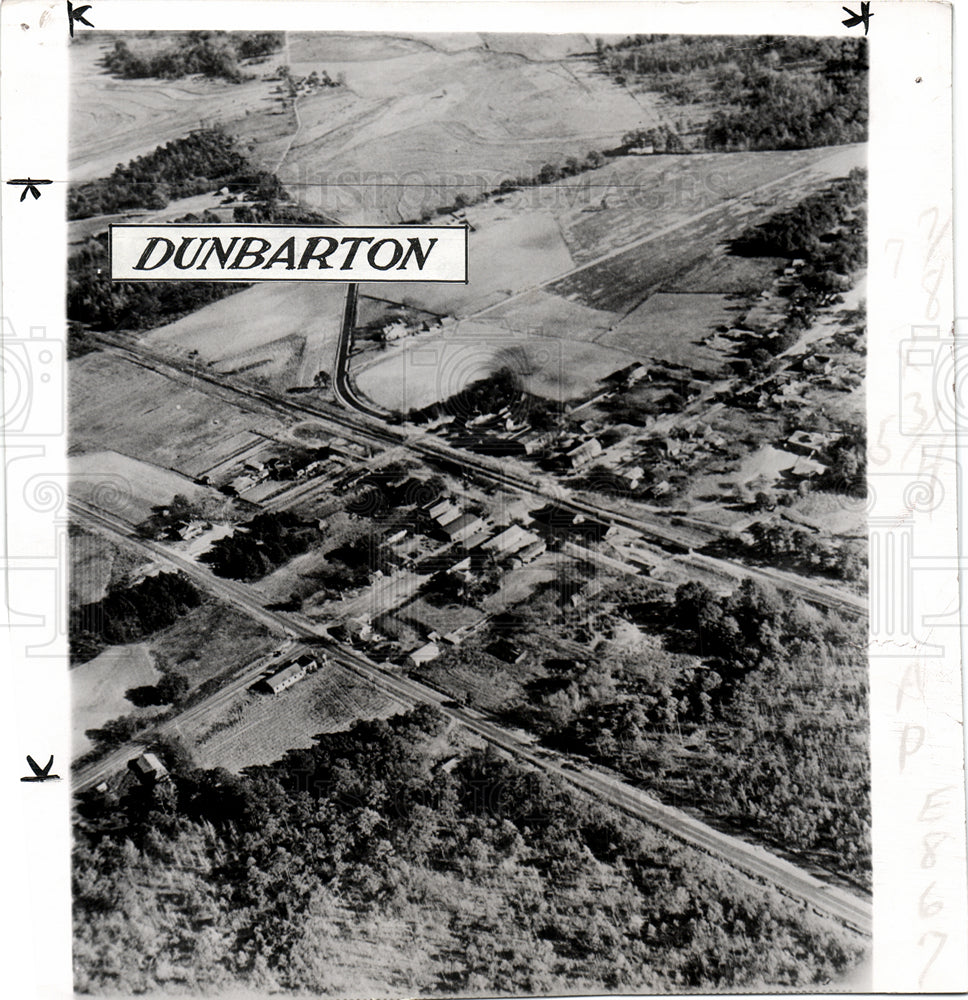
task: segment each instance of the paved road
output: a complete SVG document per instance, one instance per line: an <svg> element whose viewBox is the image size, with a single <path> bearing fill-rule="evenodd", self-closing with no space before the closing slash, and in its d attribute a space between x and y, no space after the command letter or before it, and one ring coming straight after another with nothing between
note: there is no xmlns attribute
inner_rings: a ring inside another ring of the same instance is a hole
<svg viewBox="0 0 968 1000"><path fill-rule="evenodd" d="M349 362L352 345L352 333L355 326L358 297L358 284L354 282L347 282L343 311L337 345L332 380L334 394L339 402L343 405L382 422L390 416L390 412L377 406L358 393L349 373Z"/></svg>
<svg viewBox="0 0 968 1000"><path fill-rule="evenodd" d="M574 764L563 755L536 746L533 735L499 726L477 710L455 705L446 695L408 677L381 668L354 650L331 641L325 628L298 615L267 611L245 585L215 577L211 572L153 542L133 535L131 527L119 518L72 499L70 508L77 521L178 569L202 587L263 621L272 622L275 630L295 640L287 654L299 653L307 642L318 648L322 644L332 659L405 704L429 703L491 744L549 774L608 803L725 862L742 873L771 884L790 897L868 936L871 932L871 901L828 885L764 849L723 833L682 812L663 804L616 777L583 764ZM158 728L170 733L223 705L227 707L238 692L252 684L266 668L266 662L256 661L233 676L226 686ZM81 792L104 780L140 751L141 744L133 742L74 775L74 788Z"/></svg>

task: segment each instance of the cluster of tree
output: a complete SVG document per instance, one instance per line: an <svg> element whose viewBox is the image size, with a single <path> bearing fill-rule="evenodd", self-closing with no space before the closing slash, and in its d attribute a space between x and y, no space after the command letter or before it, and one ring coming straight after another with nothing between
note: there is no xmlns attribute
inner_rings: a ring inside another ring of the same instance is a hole
<svg viewBox="0 0 968 1000"><path fill-rule="evenodd" d="M779 562L791 564L812 572L817 572L848 581L857 580L863 571L864 558L857 548L843 543L837 544L805 528L780 522L772 523L757 521L748 530L753 540L750 550L754 557L774 565Z"/></svg>
<svg viewBox="0 0 968 1000"><path fill-rule="evenodd" d="M244 74L239 66L240 60L258 59L278 50L283 46L283 35L278 32L246 32L192 31L177 43L168 47L145 52L134 52L125 40L116 40L113 49L102 56L101 65L112 75L126 79L154 78L163 79L174 79L197 74L234 83L254 78Z"/></svg>
<svg viewBox="0 0 968 1000"><path fill-rule="evenodd" d="M160 573L146 578L133 586L112 586L100 601L72 609L70 627L70 651L72 663L86 662L99 654L106 646L134 642L172 624L189 610L201 605L201 596L189 580L179 573Z"/></svg>
<svg viewBox="0 0 968 1000"><path fill-rule="evenodd" d="M266 223L283 225L288 224L296 225L317 223L321 225L333 224L333 220L322 214L299 205L280 203L279 199L289 197L273 174L265 174L265 178L272 178L256 192L259 200L252 204L236 206L233 210L233 221L241 224ZM275 190L268 189L268 185L272 185Z"/></svg>
<svg viewBox="0 0 968 1000"><path fill-rule="evenodd" d="M123 165L119 164L110 176L70 186L68 193L68 219L78 219L136 209L158 210L165 208L170 200L192 196L224 186L258 187L260 177L252 180L254 172L233 138L219 128L206 128L193 131Z"/></svg>
<svg viewBox="0 0 968 1000"><path fill-rule="evenodd" d="M734 109L717 111L706 125L704 136L705 148L723 151L779 149L800 149L866 141L868 133L868 101L866 55L852 73L840 72L835 76L822 70L799 71L789 68L764 68L744 74L731 89L727 82L722 91Z"/></svg>
<svg viewBox="0 0 968 1000"><path fill-rule="evenodd" d="M107 234L90 238L68 261L67 314L70 320L101 331L150 329L195 311L205 305L247 288L248 284L225 282L161 281L153 282L115 282L111 280Z"/></svg>
<svg viewBox="0 0 968 1000"><path fill-rule="evenodd" d="M131 688L126 691L126 698L138 707L147 707L177 703L188 693L190 686L190 680L184 675L175 671L167 671L157 683L152 685L145 685Z"/></svg>
<svg viewBox="0 0 968 1000"><path fill-rule="evenodd" d="M290 512L282 511L262 513L242 525L232 534L215 540L210 548L198 558L211 565L214 573L219 576L248 581L259 579L295 556L303 553L324 536L316 524L307 524Z"/></svg>
<svg viewBox="0 0 968 1000"><path fill-rule="evenodd" d="M474 605L500 589L505 571L503 561L498 554L476 549L466 555L470 560L470 569L466 573L444 570L436 573L425 583L422 593L430 603L442 606L457 604ZM453 558L458 558L457 552Z"/></svg>
<svg viewBox="0 0 968 1000"><path fill-rule="evenodd" d="M348 994L364 961L376 979L412 995L540 994L568 992L577 981L588 992L676 992L742 988L760 982L804 988L844 973L862 954L859 945L771 890L752 886L701 855L571 791L552 779L487 752L455 748L447 739L445 718L426 705L385 721L358 722L347 732L316 736L316 745L240 775L180 768L162 748L174 778L153 787L134 786L118 799L89 796L79 805L74 858L75 970L81 992L144 992L169 989ZM387 936L388 926L409 928L403 937ZM346 957L346 938L354 940L353 956Z"/></svg>
<svg viewBox="0 0 968 1000"><path fill-rule="evenodd" d="M709 36L668 36L638 35L609 46L599 41L596 46L599 67L619 84L656 90L683 105L699 102L719 107L705 126L703 141L706 148L721 150L803 148L866 140L868 108L867 83L867 48L865 39Z"/></svg>
<svg viewBox="0 0 968 1000"><path fill-rule="evenodd" d="M84 356L100 349L100 344L82 324L73 321L68 323L66 350L68 360Z"/></svg>
<svg viewBox="0 0 968 1000"><path fill-rule="evenodd" d="M367 535L360 536L326 553L327 560L332 564L337 564L341 571L339 576L344 587L361 586L368 582L371 574L377 571L385 573L391 572L402 563L402 558L390 547L380 542L375 536Z"/></svg>
<svg viewBox="0 0 968 1000"><path fill-rule="evenodd" d="M175 494L169 503L153 506L151 515L138 525L138 532L143 538L176 540L181 538L180 531L188 522L230 516L232 509L232 501L220 496L216 498L203 497L192 500L182 494Z"/></svg>
<svg viewBox="0 0 968 1000"><path fill-rule="evenodd" d="M802 259L805 263L788 288L784 329L772 337L757 343L750 342L752 364L759 368L766 367L772 357L796 343L800 332L809 326L820 309L838 299L851 285L851 274L866 263L867 219L865 205L867 193L867 171L855 167L847 177L836 180L817 193L808 196L792 208L775 214L763 223L747 228L731 245L732 252L744 255L777 256Z"/></svg>
<svg viewBox="0 0 968 1000"><path fill-rule="evenodd" d="M668 124L662 124L657 128L633 130L624 134L622 140L622 150L626 152L644 147L651 147L654 153L680 153L686 151L685 143L677 131Z"/></svg>
<svg viewBox="0 0 968 1000"><path fill-rule="evenodd" d="M602 592L576 609L561 598L564 583L557 579L515 609L522 619L517 631L533 636L526 679L509 687L490 659L479 653L463 666L484 692L503 686L502 704L487 704L476 687L453 689L479 708L495 710L515 724L530 728L554 749L584 755L654 789L666 801L688 803L709 816L719 816L765 840L774 840L864 884L870 880L868 724L864 624L845 624L834 612L823 614L795 601L783 601L747 581L732 594L721 598L697 582L682 586L672 599L655 583L604 578ZM616 620L662 637L642 647L604 643L590 649L591 636L607 634ZM450 691L448 673L434 675Z"/></svg>
<svg viewBox="0 0 968 1000"><path fill-rule="evenodd" d="M407 420L420 424L445 416L453 416L457 424L465 424L476 417L506 409L513 420L519 423L526 421L536 430L543 430L555 426L561 418L560 407L548 400L528 392L520 374L511 367L505 366L485 378L475 380L451 396L418 410L411 410L407 415Z"/></svg>
<svg viewBox="0 0 968 1000"><path fill-rule="evenodd" d="M811 262L824 261L830 252L829 247L838 232L862 210L867 198L867 170L862 168L853 168L847 177L837 179L815 193L807 196L790 209L777 212L764 222L748 227L731 243L731 252L748 256L776 256L788 258L800 257Z"/></svg>
<svg viewBox="0 0 968 1000"><path fill-rule="evenodd" d="M866 449L866 429L862 423L840 425L844 435L831 448L828 454L829 466L825 473L820 477L819 486L830 491L858 498L867 496L866 472L867 468Z"/></svg>

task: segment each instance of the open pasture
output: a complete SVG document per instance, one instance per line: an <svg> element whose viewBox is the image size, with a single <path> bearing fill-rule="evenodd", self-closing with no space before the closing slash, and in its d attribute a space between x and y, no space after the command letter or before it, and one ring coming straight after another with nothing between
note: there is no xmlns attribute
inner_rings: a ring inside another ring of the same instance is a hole
<svg viewBox="0 0 968 1000"><path fill-rule="evenodd" d="M69 601L72 608L99 601L104 597L109 586L122 580L130 573L135 573L143 560L127 548L120 548L103 536L71 524L69 534L70 567L69 572Z"/></svg>
<svg viewBox="0 0 968 1000"><path fill-rule="evenodd" d="M136 714L147 718L157 713L159 708L137 709L124 695L129 688L153 684L162 677L152 662L147 644L137 643L128 645L108 647L98 656L72 669L70 673L71 693L72 757L76 758L90 750L92 745L85 731L102 727L105 722L123 715Z"/></svg>
<svg viewBox="0 0 968 1000"><path fill-rule="evenodd" d="M195 741L195 756L201 767L221 767L236 772L249 765L267 764L281 757L287 750L312 746L314 734L348 729L357 719L386 718L405 710L403 705L362 679L334 663L327 663L314 673L279 695L246 693L227 711L222 709L218 717L204 719L193 734Z"/></svg>
<svg viewBox="0 0 968 1000"><path fill-rule="evenodd" d="M522 36L506 36L497 52L480 36L403 38L390 36L348 36L319 33L293 35L289 44L294 74L323 69L346 85L299 99L300 127L277 172L284 183L308 185L300 191L306 202L349 223L395 222L418 216L421 211L452 204L457 194L475 195L508 177L534 175L543 164L616 146L627 129L657 124L654 95L631 96L627 90L594 71L594 60L568 54L592 48L581 37L553 36L533 42Z"/></svg>
<svg viewBox="0 0 968 1000"><path fill-rule="evenodd" d="M259 120L278 107L271 94L272 83L260 79L266 67L255 66L246 71L258 74L255 80L239 84L197 76L174 80L114 78L98 65L102 55L113 47L114 37L100 32L75 36L70 48L70 147L69 170L72 182L85 181L109 175L118 163L125 163L197 128L242 119ZM288 129L287 116L277 115L262 123L260 141L265 145L278 138L272 133ZM140 49L155 39L171 39L170 34L153 33L131 40L132 47ZM252 137L253 127L246 130Z"/></svg>
<svg viewBox="0 0 968 1000"><path fill-rule="evenodd" d="M570 270L574 264L553 216L543 211L515 217L510 215L479 227L468 235L468 282L452 284L421 282L381 283L362 283L360 293L419 308L438 315L466 316L501 302L514 293L549 280Z"/></svg>
<svg viewBox="0 0 968 1000"><path fill-rule="evenodd" d="M718 294L679 294L657 293L622 319L615 328L597 339L599 344L624 350L640 359L650 357L713 375L719 374L725 360L722 351L704 345L703 341L715 333L716 327L735 324L738 312L742 312L742 303Z"/></svg>
<svg viewBox="0 0 968 1000"><path fill-rule="evenodd" d="M164 469L113 451L93 451L69 457L69 467L71 480L70 491L73 496L90 503L133 524L137 524L149 517L153 507L169 503L175 494L182 494L192 501L210 497L222 499L218 493L206 487L200 486L184 475L168 469Z"/></svg>
<svg viewBox="0 0 968 1000"><path fill-rule="evenodd" d="M116 451L165 468L179 469L193 475L200 462L212 465L219 460L221 442L227 442L226 453L238 447L237 433L256 429L265 435L279 434L285 425L280 418L257 405L245 408L235 396L231 402L210 391L204 391L174 381L104 350L72 360L69 365L70 453L104 450L106 444Z"/></svg>
<svg viewBox="0 0 968 1000"><path fill-rule="evenodd" d="M193 689L207 681L240 668L267 653L277 645L278 639L244 613L216 599L206 599L201 605L189 611L170 626L153 636L151 640L152 651L166 660L174 670L186 676Z"/></svg>
<svg viewBox="0 0 968 1000"><path fill-rule="evenodd" d="M264 378L275 388L283 389L296 385L311 385L314 377L320 370L331 372L345 294L344 284L335 282L265 282L209 304L189 315L152 331L143 339L151 347L173 348L184 355L196 350L203 361L212 362L220 372L247 372Z"/></svg>
<svg viewBox="0 0 968 1000"><path fill-rule="evenodd" d="M864 165L865 155L862 145L803 150L712 153L685 155L631 155L610 157L602 167L540 186L522 188L466 210L472 225L483 227L503 218L548 211L556 220L576 264L584 263L640 239L660 232L731 199L749 200L767 213L797 201L808 190L830 178L846 175L852 167Z"/></svg>

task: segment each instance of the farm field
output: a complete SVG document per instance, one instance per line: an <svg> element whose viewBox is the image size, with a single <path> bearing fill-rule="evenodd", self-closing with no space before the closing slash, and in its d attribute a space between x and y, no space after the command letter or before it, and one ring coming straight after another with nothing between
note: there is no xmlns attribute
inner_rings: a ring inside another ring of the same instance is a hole
<svg viewBox="0 0 968 1000"><path fill-rule="evenodd" d="M147 719L159 712L160 708L138 709L124 696L128 688L154 684L161 676L152 661L147 643L137 643L128 645L108 647L95 658L77 666L70 671L71 691L72 757L75 758L87 752L94 744L84 735L87 730L101 727L105 722L123 715L134 714Z"/></svg>
<svg viewBox="0 0 968 1000"><path fill-rule="evenodd" d="M92 451L70 457L69 462L72 495L90 503L133 524L137 524L151 516L152 507L169 503L175 494L182 494L190 500L200 500L206 497L222 499L216 491L196 484L190 479L176 472L158 467L113 451Z"/></svg>
<svg viewBox="0 0 968 1000"><path fill-rule="evenodd" d="M236 772L249 765L268 764L280 758L287 750L312 746L314 734L344 730L358 719L386 718L403 710L404 706L357 676L331 662L279 695L244 692L230 709L220 709L217 717L200 721L193 733L196 759L201 767L221 767Z"/></svg>
<svg viewBox="0 0 968 1000"><path fill-rule="evenodd" d="M667 157L626 157L587 175L519 192L521 215L497 199L466 212L475 229L469 236L470 270L468 286L413 284L382 287L382 297L460 318L457 323L400 341L354 368L359 390L382 405L396 409L419 408L453 393L510 361L531 391L552 398L573 398L588 392L599 378L633 361L648 357L712 372L718 370L719 356L695 342L733 314L722 295L757 292L772 281L776 258L732 258L727 243L747 226L794 202L832 176L842 176L865 161L862 145L818 150ZM561 190L572 184L572 195L588 198L595 174L619 173L626 204L594 212L595 222L582 221L589 213ZM544 239L530 242L528 271L487 251L523 231L536 219ZM659 197L656 212L636 205L631 191L647 195L649 178L661 179L663 172L676 175L670 191L700 191L696 200ZM570 224L572 236L590 240L605 256L584 266L564 264ZM693 294L647 301L658 293L674 290ZM698 336L684 341L680 331L694 329L699 319ZM696 295L705 292L722 293L701 304ZM667 232L675 217L689 219L683 226ZM616 253L616 242L640 240ZM770 193L748 193L768 182ZM716 160L731 164L716 174ZM795 170L795 180L783 182Z"/></svg>
<svg viewBox="0 0 968 1000"><path fill-rule="evenodd" d="M152 348L174 349L184 355L196 350L203 361L211 362L217 371L245 373L248 378L256 377L279 389L311 384L317 372L332 370L345 292L343 282L270 282L257 285L208 305L185 317L154 330L143 339Z"/></svg>
<svg viewBox="0 0 968 1000"><path fill-rule="evenodd" d="M70 446L71 456L90 451L99 451L109 444L115 451L158 466L195 474L199 464L216 464L224 447L227 454L239 446L235 434L254 430L266 435L281 434L286 426L281 418L255 405L245 408L235 398L231 403L210 390L204 391L179 383L105 351L98 351L70 361L68 401L71 433Z"/></svg>
<svg viewBox="0 0 968 1000"><path fill-rule="evenodd" d="M70 569L69 574L69 605L75 607L96 602L104 597L110 584L121 581L130 574L136 573L143 561L128 550L119 547L100 535L86 531L72 524L69 530Z"/></svg>
<svg viewBox="0 0 968 1000"><path fill-rule="evenodd" d="M670 363L716 375L720 373L725 360L723 352L704 345L703 341L715 333L719 325L734 326L737 321L737 314L745 311L743 303L719 294L684 294L656 293L622 319L612 330L595 339L598 344L623 350L638 357L652 355Z"/></svg>
<svg viewBox="0 0 968 1000"><path fill-rule="evenodd" d="M191 610L172 625L154 635L150 643L153 654L162 658L176 671L185 675L193 689L217 676L236 670L270 651L279 640L246 615L215 599L206 598L200 606Z"/></svg>
<svg viewBox="0 0 968 1000"><path fill-rule="evenodd" d="M345 81L345 86L306 97L298 102L300 127L276 172L285 185L305 185L299 195L308 204L347 223L396 222L416 217L421 211L452 204L458 192L473 196L510 176L535 174L544 163L616 146L627 129L657 125L656 96L646 93L635 98L597 71L593 59L568 54L594 50L583 36L564 36L535 44L521 35L498 38L499 51L491 48L495 37L422 35L419 39L385 35L353 36L302 33L289 36L293 72L301 75L320 68Z"/></svg>
<svg viewBox="0 0 968 1000"><path fill-rule="evenodd" d="M278 107L271 95L272 84L259 79L239 84L194 76L171 81L151 79L115 79L97 65L103 53L112 49L115 36L79 33L71 42L70 107L71 126L69 171L72 181L79 182L109 175L118 163L125 163L199 127L245 119L249 135L259 133L260 144L269 147L291 128L286 115L270 115ZM145 38L131 39L132 46L144 47ZM255 67L248 72L256 72L264 67Z"/></svg>
<svg viewBox="0 0 968 1000"><path fill-rule="evenodd" d="M548 212L555 218L576 264L584 263L640 238L651 235L731 199L749 197L756 207L772 211L797 201L803 191L865 163L864 146L844 146L802 150L609 157L602 167L544 185L522 188L466 209L468 219L479 231L501 220L529 213ZM796 172L796 179L785 185L776 182Z"/></svg>

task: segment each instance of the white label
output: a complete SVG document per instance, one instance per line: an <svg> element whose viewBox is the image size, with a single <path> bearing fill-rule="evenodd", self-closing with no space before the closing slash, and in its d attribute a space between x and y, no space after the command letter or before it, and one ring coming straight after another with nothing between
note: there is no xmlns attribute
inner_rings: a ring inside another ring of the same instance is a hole
<svg viewBox="0 0 968 1000"><path fill-rule="evenodd" d="M277 280L467 282L467 226L358 226L199 224L111 225L111 273L113 280L136 281L176 280L245 282Z"/></svg>

